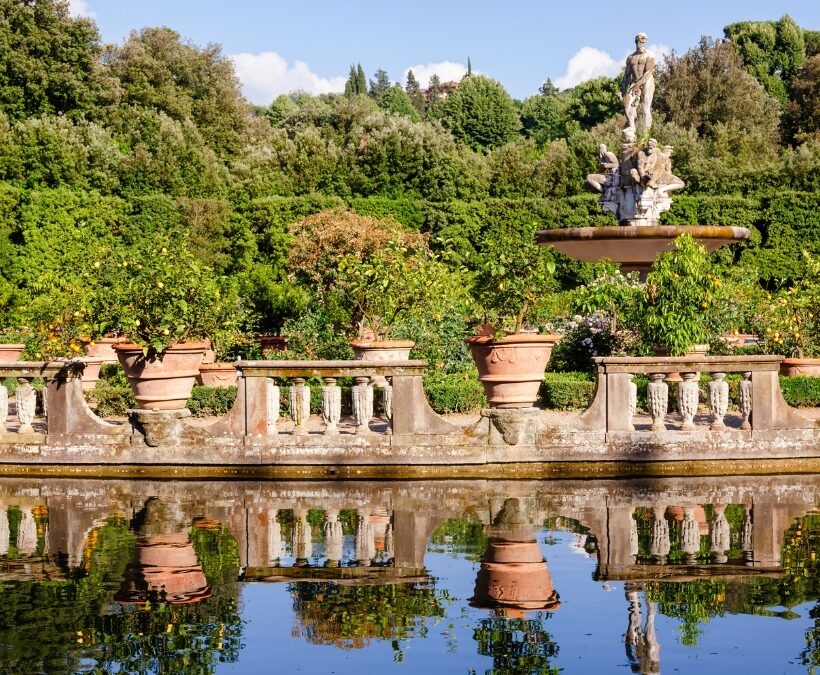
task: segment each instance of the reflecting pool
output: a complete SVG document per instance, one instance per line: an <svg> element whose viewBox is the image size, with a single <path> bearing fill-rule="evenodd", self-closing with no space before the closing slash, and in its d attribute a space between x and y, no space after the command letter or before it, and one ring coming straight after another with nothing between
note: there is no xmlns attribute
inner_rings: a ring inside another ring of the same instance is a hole
<svg viewBox="0 0 820 675"><path fill-rule="evenodd" d="M820 663L820 475L621 480L312 482L146 481L0 478L0 672L164 672L446 673L659 672L812 672Z"/></svg>

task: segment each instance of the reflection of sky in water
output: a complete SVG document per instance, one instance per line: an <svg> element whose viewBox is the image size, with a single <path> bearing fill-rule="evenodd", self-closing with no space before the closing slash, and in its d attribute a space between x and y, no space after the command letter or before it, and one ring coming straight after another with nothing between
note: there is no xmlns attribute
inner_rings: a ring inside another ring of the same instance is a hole
<svg viewBox="0 0 820 675"><path fill-rule="evenodd" d="M425 559L426 567L437 580L437 589L447 589L452 600L443 619L423 618L428 635L398 642L404 659L398 664L389 640L373 640L366 649L343 650L327 645L316 645L290 635L296 621L287 584L243 584L241 602L244 625L243 645L237 664L218 664L219 672L396 673L486 673L493 667L490 657L478 655L474 631L480 620L491 616L489 611L469 607L467 601L473 594L478 565L459 553L454 555L445 544L432 546ZM562 604L543 624L558 647L558 653L549 663L568 673L630 672L623 639L628 623L628 608L623 582L600 583L592 580L596 562L579 545L579 536L566 531L542 531L537 535ZM813 601L792 608L799 618L791 621L773 617L725 614L702 625L696 648L680 644L680 620L656 613L655 628L660 645L661 672L704 673L743 670L750 673L807 672L807 667L799 664L800 651L805 647L804 634L813 623L808 614ZM644 622L648 610L641 594Z"/></svg>

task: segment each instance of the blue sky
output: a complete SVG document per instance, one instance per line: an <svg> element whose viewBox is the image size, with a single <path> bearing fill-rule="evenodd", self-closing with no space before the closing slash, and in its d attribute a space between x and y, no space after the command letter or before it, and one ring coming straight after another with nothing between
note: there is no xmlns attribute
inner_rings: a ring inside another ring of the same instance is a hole
<svg viewBox="0 0 820 675"><path fill-rule="evenodd" d="M197 45L219 43L234 60L246 96L254 103L267 104L278 94L301 88L313 93L341 90L351 63L361 62L369 78L381 66L393 80L403 80L407 69L412 67L423 87L434 71L444 80L460 78L469 56L474 70L498 79L517 99L533 94L547 77L565 88L596 75L616 73L633 44L634 33L647 32L651 50L657 53L670 49L681 52L696 44L701 35L722 36L723 26L734 21L776 19L788 12L802 27L820 31L820 3L816 0L684 0L680 2L637 3L517 0L457 2L425 0L398 3L387 0L300 0L69 0L74 13L94 17L106 42L122 42L131 30L149 26L169 26Z"/></svg>

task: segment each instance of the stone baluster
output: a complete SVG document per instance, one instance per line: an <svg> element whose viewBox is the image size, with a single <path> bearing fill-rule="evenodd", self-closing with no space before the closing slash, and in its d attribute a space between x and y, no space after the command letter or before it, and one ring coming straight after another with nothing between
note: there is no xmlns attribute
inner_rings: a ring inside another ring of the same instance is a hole
<svg viewBox="0 0 820 675"><path fill-rule="evenodd" d="M295 377L290 388L290 411L291 417L294 423L294 435L307 435L307 425L310 413L310 390L305 383L305 378Z"/></svg>
<svg viewBox="0 0 820 675"><path fill-rule="evenodd" d="M18 380L19 384L15 393L16 404L19 423L18 433L24 434L34 432L32 424L35 415L36 403L36 392L29 381L20 377Z"/></svg>
<svg viewBox="0 0 820 675"><path fill-rule="evenodd" d="M739 405L742 417L740 429L745 430L751 429L750 419L750 415L752 411L752 391L751 372L742 372L742 379L739 384Z"/></svg>
<svg viewBox="0 0 820 675"><path fill-rule="evenodd" d="M332 377L324 378L324 385L321 390L322 398L322 419L325 424L324 435L337 435L339 432L337 426L341 416L341 388L336 384L337 379Z"/></svg>
<svg viewBox="0 0 820 675"><path fill-rule="evenodd" d="M630 514L629 521L629 525L630 529L629 534L629 540L630 556L635 560L639 554L639 536L637 522L634 516L634 511Z"/></svg>
<svg viewBox="0 0 820 675"><path fill-rule="evenodd" d="M274 384L273 378L266 378L267 396L267 434L272 435L277 434L276 424L280 415L280 388Z"/></svg>
<svg viewBox="0 0 820 675"><path fill-rule="evenodd" d="M668 386L665 380L665 374L659 373L653 373L648 376L650 380L647 386L647 401L650 414L652 418L652 431L666 431L665 419L668 409Z"/></svg>
<svg viewBox="0 0 820 675"><path fill-rule="evenodd" d="M356 535L355 550L356 560L360 566L369 566L371 561L375 555L375 533L374 528L368 516L359 515Z"/></svg>
<svg viewBox="0 0 820 675"><path fill-rule="evenodd" d="M729 397L729 386L725 379L725 373L712 373L712 378L709 384L709 401L710 411L712 415L711 429L718 430L725 428L724 418L728 409Z"/></svg>
<svg viewBox="0 0 820 675"><path fill-rule="evenodd" d="M323 527L325 539L325 554L327 567L338 567L342 561L344 540L342 525L338 520L339 512L337 509L328 509L326 512L326 520Z"/></svg>
<svg viewBox="0 0 820 675"><path fill-rule="evenodd" d="M352 397L353 411L356 422L356 434L365 434L370 432L369 423L373 415L373 389L370 383L370 378L366 376L357 376L355 379L356 384L352 387Z"/></svg>
<svg viewBox="0 0 820 675"><path fill-rule="evenodd" d="M281 525L277 519L278 513L278 509L269 509L267 514L268 520L268 565L276 566L282 555L281 538Z"/></svg>
<svg viewBox="0 0 820 675"><path fill-rule="evenodd" d="M392 408L393 390L391 381L386 381L385 385L383 388L383 405L385 416L388 422L392 421Z"/></svg>
<svg viewBox="0 0 820 675"><path fill-rule="evenodd" d="M682 418L680 430L692 430L695 428L694 421L694 417L697 411L699 395L698 373L689 372L687 373L682 373L682 381L678 383L678 408Z"/></svg>
<svg viewBox="0 0 820 675"><path fill-rule="evenodd" d="M688 564L696 564L700 548L700 535L699 526L695 518L695 506L684 506L684 515L681 527L681 549L685 556L685 562Z"/></svg>
<svg viewBox="0 0 820 675"><path fill-rule="evenodd" d="M10 543L10 533L7 506L4 504L0 504L0 555L7 555Z"/></svg>
<svg viewBox="0 0 820 675"><path fill-rule="evenodd" d="M0 434L3 434L6 430L6 423L8 416L8 389L2 384L0 384Z"/></svg>
<svg viewBox="0 0 820 675"><path fill-rule="evenodd" d="M710 550L714 562L719 563L725 563L728 559L725 552L729 550L730 544L730 530L728 522L725 516L725 505L714 505L714 515L709 525L710 545Z"/></svg>
<svg viewBox="0 0 820 675"><path fill-rule="evenodd" d="M754 559L753 540L753 523L751 510L750 506L746 506L746 512L741 525L740 537L741 541L741 549L743 553L744 560L748 563L752 563Z"/></svg>
<svg viewBox="0 0 820 675"><path fill-rule="evenodd" d="M656 505L653 509L653 516L652 531L650 541L650 553L656 560L660 564L665 564L666 560L671 548L669 529L668 523L665 517L666 505Z"/></svg>
<svg viewBox="0 0 820 675"><path fill-rule="evenodd" d="M17 547L20 554L29 556L35 553L37 545L37 529L35 519L31 509L23 507L21 510L21 519L18 526Z"/></svg>
<svg viewBox="0 0 820 675"><path fill-rule="evenodd" d="M632 422L637 410L637 384L633 381L634 375L632 374L627 374L628 382L628 402L627 406L628 424L634 431L634 427Z"/></svg>
<svg viewBox="0 0 820 675"><path fill-rule="evenodd" d="M310 525L307 521L307 509L294 509L294 515L292 541L292 545L293 555L296 560L297 566L308 566L308 560L312 554L312 530Z"/></svg>
<svg viewBox="0 0 820 675"><path fill-rule="evenodd" d="M389 560L394 558L395 554L394 539L393 529L392 524L388 524L386 528L385 535L385 547L384 549L386 558Z"/></svg>

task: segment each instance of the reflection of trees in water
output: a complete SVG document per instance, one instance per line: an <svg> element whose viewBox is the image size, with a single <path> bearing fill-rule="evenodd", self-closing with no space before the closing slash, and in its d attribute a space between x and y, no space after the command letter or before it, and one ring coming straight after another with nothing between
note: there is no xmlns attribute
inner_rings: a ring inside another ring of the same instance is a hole
<svg viewBox="0 0 820 675"><path fill-rule="evenodd" d="M511 675L521 673L544 674L552 674L560 672L558 667L550 665L550 661L558 654L559 648L543 624L550 617L550 613L537 612L530 618L511 617L500 615L481 619L472 636L477 643L477 650L480 655L492 657L494 667L486 672L493 675Z"/></svg>
<svg viewBox="0 0 820 675"><path fill-rule="evenodd" d="M358 649L366 646L374 639L393 640L393 649L399 652L398 640L425 636L427 631L425 618L443 617L450 602L449 592L437 589L432 581L370 585L355 585L326 582L303 582L288 584L288 589L292 596L297 621L293 636L302 637L315 644L331 644L342 649Z"/></svg>
<svg viewBox="0 0 820 675"><path fill-rule="evenodd" d="M484 526L476 515L470 514L457 518L449 519L435 530L429 539L431 551L442 549L452 557L464 557L472 561L478 561L486 548L488 539Z"/></svg>
<svg viewBox="0 0 820 675"><path fill-rule="evenodd" d="M238 584L234 583L238 572L238 558L235 539L223 528L193 530L191 540L209 583L216 586L213 596L200 603L181 605L150 603L142 609L118 604L112 600L121 585L126 567L133 558L136 538L125 519L112 516L89 532L84 549L81 567L61 574L63 578L0 583L0 642L5 646L0 652L0 672L66 672L94 667L100 672L139 672L152 671L182 673L213 672L218 661L236 661L240 650L241 623L238 612ZM60 573L55 565L42 561L43 569Z"/></svg>
<svg viewBox="0 0 820 675"><path fill-rule="evenodd" d="M820 527L820 513L810 513L795 521L785 533L783 547L783 564L787 571L787 578L791 578L802 597L815 599L820 597ZM806 645L800 655L802 665L820 666L820 601L810 610L809 615L813 620L813 626L806 632L805 639Z"/></svg>

